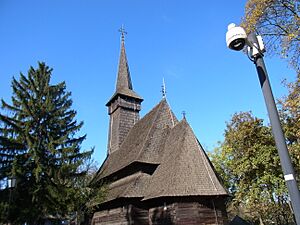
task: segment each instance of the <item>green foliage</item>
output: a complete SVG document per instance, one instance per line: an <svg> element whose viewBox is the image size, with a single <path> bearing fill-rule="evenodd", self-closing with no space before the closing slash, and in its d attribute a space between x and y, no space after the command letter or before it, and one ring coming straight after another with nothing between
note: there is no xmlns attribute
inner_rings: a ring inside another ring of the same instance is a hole
<svg viewBox="0 0 300 225"><path fill-rule="evenodd" d="M284 130L288 145L289 151L292 156L292 160L297 174L298 174L298 184L300 180L300 73L299 73L295 82L289 83L285 82L285 85L288 89L288 95L279 100L279 111Z"/></svg>
<svg viewBox="0 0 300 225"><path fill-rule="evenodd" d="M262 120L254 117L250 112L243 112L234 114L225 131L225 140L220 147L213 153L211 157L216 169L224 180L225 184L232 195L232 199L230 206L232 211L256 222L260 220L265 221L276 221L280 224L284 224L292 218L289 212L288 197L280 165L279 158L272 136L271 132L269 127L264 126Z"/></svg>
<svg viewBox="0 0 300 225"><path fill-rule="evenodd" d="M108 189L106 184L100 184L96 187L92 187L91 183L96 174L97 170L97 166L93 160L89 160L84 166L88 171L86 175L77 179L76 186L81 191L76 193L76 206L75 215L74 213L70 220L76 224L84 223L90 219L95 211L98 204L102 202L105 198Z"/></svg>
<svg viewBox="0 0 300 225"><path fill-rule="evenodd" d="M39 67L35 69L31 66L26 77L21 72L19 81L13 78L12 83L13 94L10 105L2 99L2 107L6 114L0 114L0 180L13 175L17 180L17 185L12 191L8 217L1 216L1 222L10 221L17 224L27 222L27 224L37 224L45 218L67 218L70 213L75 211L78 206L83 204L84 199L80 198L83 189L79 182L86 174L86 168L82 168L83 163L90 158L93 150L81 152L80 147L86 136L75 136L84 123L75 120L76 112L71 109L72 104L71 93L66 91L66 83L62 82L55 85L50 84L52 70L43 63L39 63ZM4 207L8 200L7 198L1 198L0 207Z"/></svg>
<svg viewBox="0 0 300 225"><path fill-rule="evenodd" d="M248 0L245 9L245 14L242 25L248 33L252 31L256 31L264 37L264 41L267 47L269 53L272 52L276 53L289 60L290 64L299 71L300 67L300 10L299 1L293 0Z"/></svg>
<svg viewBox="0 0 300 225"><path fill-rule="evenodd" d="M256 223L275 224L288 224L293 222L289 201L288 194L284 180L279 158L272 135L270 127L263 124L263 120L255 117L249 112L235 113L227 125L225 132L225 140L210 156L214 165L232 196L231 200L228 206L230 213L239 215ZM300 77L299 73L295 82L286 84L288 88L288 95L282 98L279 102L279 111L282 121L282 125L286 136L288 147L298 178L299 185L300 165Z"/></svg>

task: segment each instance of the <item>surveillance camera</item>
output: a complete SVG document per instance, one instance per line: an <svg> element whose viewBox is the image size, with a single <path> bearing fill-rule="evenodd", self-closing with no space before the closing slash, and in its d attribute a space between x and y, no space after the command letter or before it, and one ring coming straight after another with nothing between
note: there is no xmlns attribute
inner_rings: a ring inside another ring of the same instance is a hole
<svg viewBox="0 0 300 225"><path fill-rule="evenodd" d="M227 47L233 50L239 51L243 49L246 44L247 36L245 31L242 27L238 27L233 23L232 23L228 26L228 30L226 34L226 39Z"/></svg>

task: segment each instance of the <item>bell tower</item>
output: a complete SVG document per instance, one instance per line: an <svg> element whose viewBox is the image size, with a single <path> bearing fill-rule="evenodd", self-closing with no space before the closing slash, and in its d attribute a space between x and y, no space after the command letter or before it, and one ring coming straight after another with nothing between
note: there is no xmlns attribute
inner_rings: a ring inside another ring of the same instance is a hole
<svg viewBox="0 0 300 225"><path fill-rule="evenodd" d="M108 155L118 150L127 135L129 131L139 119L139 112L141 109L141 102L144 100L136 93L133 90L130 73L125 50L125 45L124 41L126 32L123 27L118 30L121 32L121 48L118 69L117 79L115 92L111 98L106 105L108 108L108 113L110 117L109 129L108 142L108 148L107 153Z"/></svg>

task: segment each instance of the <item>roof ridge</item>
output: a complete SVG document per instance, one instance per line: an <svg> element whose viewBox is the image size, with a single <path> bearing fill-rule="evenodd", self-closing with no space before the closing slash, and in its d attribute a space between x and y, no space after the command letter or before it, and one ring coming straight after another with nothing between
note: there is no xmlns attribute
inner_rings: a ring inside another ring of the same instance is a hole
<svg viewBox="0 0 300 225"><path fill-rule="evenodd" d="M158 117L160 110L164 102L167 102L163 100L165 99L163 99L157 106L153 108L153 110L157 107L158 107L157 111L155 115L152 123L150 129L149 129L145 139L144 140L142 147L141 147L139 152L138 155L137 160L143 151L146 143L148 139L148 137L151 132L153 128L155 123L154 123ZM152 110L149 112L150 113Z"/></svg>
<svg viewBox="0 0 300 225"><path fill-rule="evenodd" d="M176 123L172 128L173 129L178 126L184 123L188 124L189 123L185 120L187 119L182 119Z"/></svg>
<svg viewBox="0 0 300 225"><path fill-rule="evenodd" d="M201 159L205 167L207 173L213 186L216 191L218 191L218 190L214 181L213 180L209 170L208 171L208 166L209 166L211 165L207 165L207 160L203 160L206 159L206 154L205 154L203 149L201 148L197 139L194 134L193 136L192 134L192 138L193 138L196 143L197 141L197 146L199 150L201 155L202 155ZM188 123L187 124L187 129L191 129L190 130L193 134L193 131L191 127L190 127Z"/></svg>
<svg viewBox="0 0 300 225"><path fill-rule="evenodd" d="M167 105L169 106L168 109L168 110L170 114L173 126L174 128L175 124L172 111L171 112L171 108L166 99L167 98L162 99L165 100Z"/></svg>
<svg viewBox="0 0 300 225"><path fill-rule="evenodd" d="M153 109L147 113L144 117L141 118L138 122L144 119L147 115L156 110L156 108L160 108L161 102L160 102L154 107L153 108ZM146 134L146 138L144 139L145 141L145 143L150 132L152 127L153 127L153 122L152 124L147 135ZM154 121L156 120L157 116L159 110L158 109L153 120ZM130 131L131 133L133 129L130 129L127 136L130 136ZM120 146L120 149L123 144L124 144L127 137L126 137L123 142Z"/></svg>
<svg viewBox="0 0 300 225"><path fill-rule="evenodd" d="M100 168L99 172L97 172L99 179L106 177L126 167L135 161L139 161L139 159L142 153L141 153L145 146L155 122L153 122L157 119L160 109L164 103L161 101L149 112L134 125L130 130L128 134L120 146L119 150L112 153L108 156ZM147 123L148 124L143 131L143 138L139 142L139 146L135 146L132 148L128 148L128 144L132 138L132 132L136 133L140 126ZM128 150L125 151L125 157L124 154L124 148ZM129 153L130 158L126 160ZM133 156L131 151L135 154Z"/></svg>
<svg viewBox="0 0 300 225"><path fill-rule="evenodd" d="M161 170L164 174L166 166L167 165L169 161L169 157L168 155L169 151L167 150L168 146L166 146L168 142L170 137L169 134L164 147L164 153L162 157L162 162L151 177L150 185L143 199L143 200L147 200L152 198L155 196L163 196L165 191L166 190L170 189L169 185L167 183L163 184L168 186L160 190L156 188L153 189L153 185L156 186L158 181L161 182ZM171 130L174 134L178 133L178 129L180 130L183 124L181 120L180 122L175 125ZM181 135L180 135L177 140L181 140L179 142L178 148L182 149L182 144L183 146L185 136ZM180 154L177 150L171 156L172 158L176 158ZM184 133L186 132L185 130Z"/></svg>
<svg viewBox="0 0 300 225"><path fill-rule="evenodd" d="M216 175L214 175L215 172L209 164L209 160L192 130L187 121L183 119L172 129L165 144L165 149L162 161L154 173L147 191L143 200L165 196L181 196L192 195L196 196L213 195L227 195L227 192L224 188Z"/></svg>
<svg viewBox="0 0 300 225"><path fill-rule="evenodd" d="M194 140L197 145L198 150L199 150L201 155L201 159L204 165L206 171L213 186L216 192L221 190L218 188L218 184L216 183L217 181L220 185L225 191L227 193L226 189L223 186L223 182L219 180L219 178L215 170L206 153L199 141L195 135L193 130L189 123L188 123L186 119L182 119L182 123L183 121L186 125L186 130L190 132L191 136ZM215 177L215 179L213 179L212 172Z"/></svg>

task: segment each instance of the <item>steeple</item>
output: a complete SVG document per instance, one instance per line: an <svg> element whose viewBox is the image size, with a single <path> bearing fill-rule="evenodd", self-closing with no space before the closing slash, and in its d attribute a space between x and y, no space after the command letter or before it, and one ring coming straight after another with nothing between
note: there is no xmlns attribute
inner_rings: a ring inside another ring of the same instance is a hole
<svg viewBox="0 0 300 225"><path fill-rule="evenodd" d="M121 46L117 77L115 93L113 95L106 105L108 108L108 113L110 116L110 123L108 139L108 155L118 150L123 141L126 137L129 131L139 119L139 112L141 108L141 103L143 100L138 94L133 91L133 88L126 54L125 47L125 39L124 35L126 33L123 27L118 30L121 32Z"/></svg>
<svg viewBox="0 0 300 225"><path fill-rule="evenodd" d="M127 33L122 26L119 30L121 33L121 49L119 61L118 75L117 80L116 87L116 91L124 89L128 89L132 90L132 84L130 75L129 68L126 55L125 46L125 39L124 34L128 34Z"/></svg>
<svg viewBox="0 0 300 225"><path fill-rule="evenodd" d="M125 34L127 34L127 33L122 26L119 30L120 33L121 31L121 47L119 61L117 77L115 93L114 94L107 104L107 106L112 102L117 95L123 95L131 97L136 99L143 100L138 94L133 91L133 88L130 73L126 54L125 45Z"/></svg>

